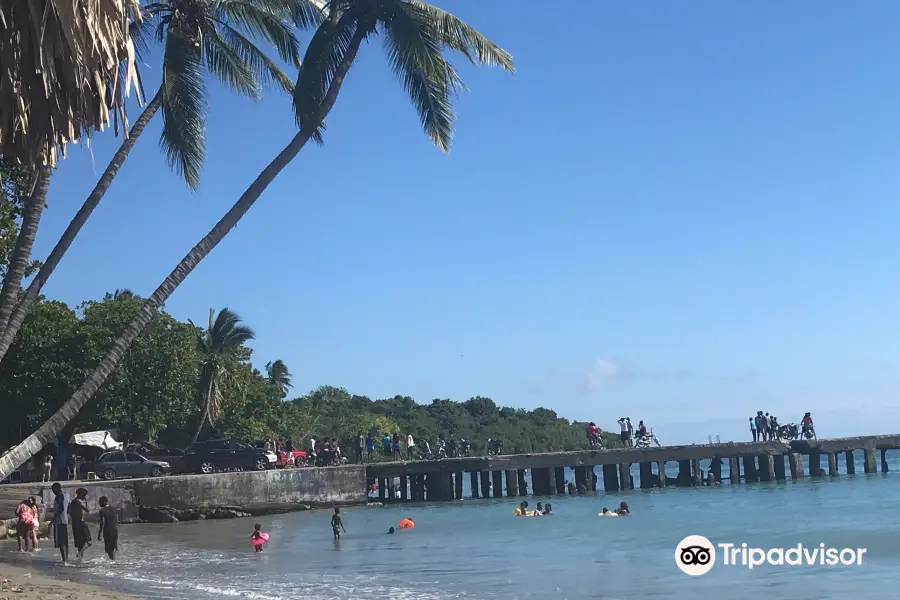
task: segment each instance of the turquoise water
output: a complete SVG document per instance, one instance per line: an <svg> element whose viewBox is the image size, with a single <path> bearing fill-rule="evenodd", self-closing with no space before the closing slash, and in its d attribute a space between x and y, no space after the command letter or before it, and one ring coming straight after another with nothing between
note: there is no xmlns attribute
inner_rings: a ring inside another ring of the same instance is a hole
<svg viewBox="0 0 900 600"><path fill-rule="evenodd" d="M364 598L443 600L454 598L543 600L669 598L694 600L699 594L738 599L772 595L797 600L889 598L900 585L900 574L894 570L900 556L900 528L893 500L900 495L900 465L891 452L891 473L848 476L782 483L654 490L569 497L529 498L530 505L550 499L555 515L547 518L516 518L511 515L519 499L466 500L436 505L365 507L343 510L348 533L339 543L332 542L329 511L312 511L257 519L272 536L265 554L255 555L249 543L252 520L213 521L168 525L138 525L121 527L121 560L114 565L105 560L96 544L84 563L64 569L53 565L58 555L48 546L36 555L22 558L11 552L5 558L51 570L66 577L120 589L143 598L254 598L262 600L356 600ZM862 566L766 566L750 569L718 565L702 577L689 577L677 569L674 558L677 542L692 534L704 535L715 543L729 542L767 548L798 545L867 548ZM627 500L634 514L627 518L597 518L602 506L612 507L622 500ZM417 528L388 536L384 533L406 515L414 519Z"/></svg>

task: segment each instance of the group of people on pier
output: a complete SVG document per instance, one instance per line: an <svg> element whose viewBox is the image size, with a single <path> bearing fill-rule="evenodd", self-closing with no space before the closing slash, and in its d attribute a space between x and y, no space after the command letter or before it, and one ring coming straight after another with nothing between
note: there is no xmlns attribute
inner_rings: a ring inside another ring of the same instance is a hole
<svg viewBox="0 0 900 600"><path fill-rule="evenodd" d="M793 423L781 424L776 416L762 411L757 411L757 414L749 419L752 441L757 442L790 440L802 437L809 439L816 437L814 425L810 412L806 412L800 423L800 427Z"/></svg>

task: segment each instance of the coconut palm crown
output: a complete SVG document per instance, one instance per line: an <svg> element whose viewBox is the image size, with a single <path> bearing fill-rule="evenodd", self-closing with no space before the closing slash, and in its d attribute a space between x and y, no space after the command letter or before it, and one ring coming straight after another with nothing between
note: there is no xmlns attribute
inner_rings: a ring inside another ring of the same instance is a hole
<svg viewBox="0 0 900 600"><path fill-rule="evenodd" d="M292 94L295 82L252 40L263 39L274 47L280 59L296 67L300 66L300 44L294 33L295 27L312 27L320 23L321 13L309 0L165 0L144 5L145 17L141 26L133 29L134 40L140 54L147 53L151 32L164 47L162 82L158 93L163 120L160 142L171 167L184 178L189 187L196 190L205 156L205 128L208 109L206 75L218 80L227 87L255 100L259 98L262 87L274 86Z"/></svg>
<svg viewBox="0 0 900 600"><path fill-rule="evenodd" d="M56 165L58 148L65 154L66 144L105 127L110 121L110 102L114 111L121 110L124 96L137 79L134 63L134 49L128 30L130 21L140 19L138 0L4 0L0 5L0 62L2 69L0 80L0 150L5 158L27 167Z"/></svg>

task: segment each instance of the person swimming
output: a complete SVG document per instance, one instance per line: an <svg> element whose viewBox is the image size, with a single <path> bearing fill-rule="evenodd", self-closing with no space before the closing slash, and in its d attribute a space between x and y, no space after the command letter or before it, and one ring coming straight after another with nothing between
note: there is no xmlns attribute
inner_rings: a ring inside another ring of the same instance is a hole
<svg viewBox="0 0 900 600"><path fill-rule="evenodd" d="M515 516L527 516L528 510L527 512L528 502L526 501L522 501L519 506L514 513Z"/></svg>
<svg viewBox="0 0 900 600"><path fill-rule="evenodd" d="M602 512L597 514L599 515L597 516L617 516L619 515L615 512L610 511L607 507L603 507Z"/></svg>
<svg viewBox="0 0 900 600"><path fill-rule="evenodd" d="M542 516L544 508L543 509L543 504L542 502L538 502L536 506L536 510L534 511L533 516Z"/></svg>
<svg viewBox="0 0 900 600"><path fill-rule="evenodd" d="M631 514L630 510L626 502L624 500L615 511L618 515L623 516L630 516Z"/></svg>
<svg viewBox="0 0 900 600"><path fill-rule="evenodd" d="M552 508L550 503L547 503L544 508L543 515L552 515Z"/></svg>
<svg viewBox="0 0 900 600"><path fill-rule="evenodd" d="M395 531L394 527L390 527L387 533L388 534L394 534L395 532Z"/></svg>

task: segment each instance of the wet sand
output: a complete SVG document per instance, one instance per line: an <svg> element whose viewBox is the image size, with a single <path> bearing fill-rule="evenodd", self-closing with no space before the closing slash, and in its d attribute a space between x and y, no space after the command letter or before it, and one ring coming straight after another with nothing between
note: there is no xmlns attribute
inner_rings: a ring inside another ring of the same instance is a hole
<svg viewBox="0 0 900 600"><path fill-rule="evenodd" d="M61 579L56 579L39 573L34 570L16 567L0 562L0 600L101 600L135 600L127 595ZM64 576L64 571L60 570L60 576Z"/></svg>

